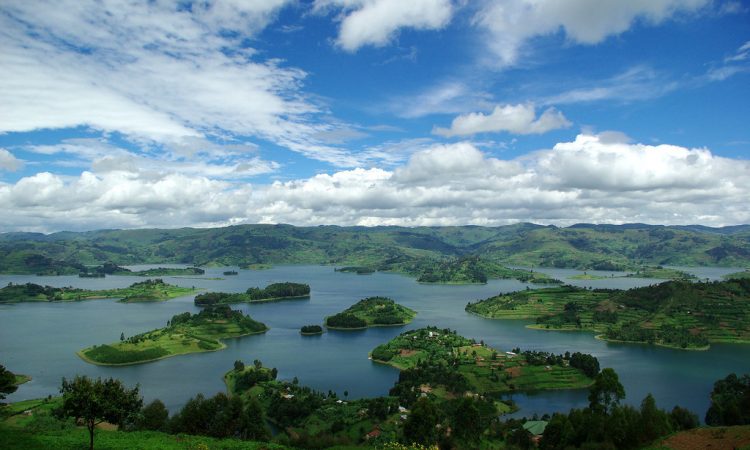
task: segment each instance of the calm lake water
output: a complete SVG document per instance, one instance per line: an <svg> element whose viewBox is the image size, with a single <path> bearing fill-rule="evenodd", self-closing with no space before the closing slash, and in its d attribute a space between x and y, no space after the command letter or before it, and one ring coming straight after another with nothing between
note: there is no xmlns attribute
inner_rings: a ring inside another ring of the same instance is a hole
<svg viewBox="0 0 750 450"><path fill-rule="evenodd" d="M682 351L642 345L608 343L594 339L591 333L528 330L525 325L531 322L487 320L464 312L466 302L526 288L527 284L512 280L494 280L486 285L455 286L418 284L411 278L395 274L354 275L334 272L331 266L281 266L262 271L238 270L239 276L222 276L223 268L208 268L204 276L191 278L163 277L168 282L184 286L195 286L211 291L237 292L274 282L291 281L311 284L311 299L251 305L234 305L271 328L267 334L230 340L224 351L180 356L141 365L121 367L103 367L86 364L74 352L89 345L116 342L123 331L128 336L164 326L173 315L186 311L197 312L192 296L151 304L121 304L111 300L94 300L75 303L53 303L0 305L0 363L12 371L31 375L33 380L8 397L9 402L58 394L61 378L78 374L119 378L129 385L139 383L146 402L158 397L173 411L199 392L209 396L224 390L222 376L238 359L249 363L258 358L268 367L278 367L280 379L298 378L301 383L325 392L332 389L341 395L347 389L351 398L385 395L398 377L397 370L368 361L368 351L407 329L432 325L447 327L504 351L516 347L560 353L578 351L598 356L602 367L614 367L626 388L626 401L637 406L647 393L653 393L660 407L671 409L676 404L690 408L702 418L709 404L709 395L714 381L732 372L750 373L750 345L714 345L706 352ZM416 319L406 327L376 328L353 332L331 331L320 336L302 337L298 330L304 324L321 324L324 317L339 312L365 296L387 296L419 312ZM516 415L563 411L588 404L586 390L546 392L512 397L523 408ZM94 289L125 287L140 279L133 277L108 277L104 279L83 279L76 276L45 277L27 276L0 276L0 285L30 282L60 287L73 286ZM567 280L571 276L582 272L572 270L538 269L572 284L582 286L626 288L656 283L653 279L613 278L602 280ZM700 278L716 279L742 269L689 269ZM587 273L609 276L621 273L591 271Z"/></svg>

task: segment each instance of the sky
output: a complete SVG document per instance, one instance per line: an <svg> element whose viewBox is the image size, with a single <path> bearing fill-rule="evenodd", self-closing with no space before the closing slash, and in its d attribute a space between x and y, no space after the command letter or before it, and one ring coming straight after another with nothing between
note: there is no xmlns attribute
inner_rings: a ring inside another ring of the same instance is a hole
<svg viewBox="0 0 750 450"><path fill-rule="evenodd" d="M246 223L434 226L467 224L493 226L524 222L565 226L580 222L725 225L750 224L750 2L731 0L231 0L227 1L55 0L2 0L0 8L0 232L225 226Z"/></svg>

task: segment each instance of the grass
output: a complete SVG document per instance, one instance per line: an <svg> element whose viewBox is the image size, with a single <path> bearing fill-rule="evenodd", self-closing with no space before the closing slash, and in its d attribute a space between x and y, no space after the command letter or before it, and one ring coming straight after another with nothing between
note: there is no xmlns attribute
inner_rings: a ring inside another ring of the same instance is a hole
<svg viewBox="0 0 750 450"><path fill-rule="evenodd" d="M741 426L719 427L703 427L676 433L659 441L645 450L684 450L707 449L729 449L746 450L750 449L750 425L743 425Z"/></svg>

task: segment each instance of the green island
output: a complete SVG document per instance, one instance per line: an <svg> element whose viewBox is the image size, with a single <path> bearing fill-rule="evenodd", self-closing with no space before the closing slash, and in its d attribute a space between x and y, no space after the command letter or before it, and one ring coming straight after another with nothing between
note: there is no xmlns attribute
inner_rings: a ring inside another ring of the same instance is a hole
<svg viewBox="0 0 750 450"><path fill-rule="evenodd" d="M223 275L228 276L234 276L238 275L238 272L233 270L229 270L231 271L225 271L224 270Z"/></svg>
<svg viewBox="0 0 750 450"><path fill-rule="evenodd" d="M637 278L651 278L656 279L679 280L695 280L696 276L681 270L659 266L638 267L634 272L627 275L624 277Z"/></svg>
<svg viewBox="0 0 750 450"><path fill-rule="evenodd" d="M210 306L195 314L187 312L173 316L164 328L150 331L127 338L122 334L120 342L89 347L76 353L87 362L99 365L123 365L138 364L183 354L221 350L227 346L220 340L267 332L268 328L265 324L256 321L239 311L233 310L228 305Z"/></svg>
<svg viewBox="0 0 750 450"><path fill-rule="evenodd" d="M335 272L350 273L355 273L359 275L368 275L377 271L374 268L365 266L343 266L345 267L335 268L334 269Z"/></svg>
<svg viewBox="0 0 750 450"><path fill-rule="evenodd" d="M613 341L654 344L679 349L708 349L711 343L750 343L750 279L732 279L719 282L668 281L660 284L621 291L605 289L588 289L566 286L547 289L529 290L496 296L466 305L466 311L491 319L536 319L536 324L528 327L545 330L593 331L599 338Z"/></svg>
<svg viewBox="0 0 750 450"><path fill-rule="evenodd" d="M273 265L269 264L259 263L253 263L251 264L247 264L241 265L239 266L243 269L252 270L268 270L273 268Z"/></svg>
<svg viewBox="0 0 750 450"><path fill-rule="evenodd" d="M133 271L110 262L94 267L85 267L78 273L79 277L86 278L101 278L107 275L152 277L157 276L179 276L202 275L206 272L199 267L173 268L159 267L137 271Z"/></svg>
<svg viewBox="0 0 750 450"><path fill-rule="evenodd" d="M49 286L42 286L34 283L18 284L9 283L6 287L0 289L0 303L41 302L52 302L57 301L66 302L97 299L119 298L122 303L151 302L165 301L172 298L189 295L199 291L194 288L181 287L165 283L160 279L153 279L135 283L126 288L102 290L88 290L70 287L57 288Z"/></svg>
<svg viewBox="0 0 750 450"><path fill-rule="evenodd" d="M746 270L738 272L727 274L723 276L723 279L727 280L732 279L750 279L750 269L746 269Z"/></svg>
<svg viewBox="0 0 750 450"><path fill-rule="evenodd" d="M300 330L300 334L307 336L312 335L318 335L323 333L324 332L323 328L319 325L304 325L306 326L302 326Z"/></svg>
<svg viewBox="0 0 750 450"><path fill-rule="evenodd" d="M245 293L235 293L213 292L200 294L195 297L194 302L196 306L208 306L220 304L249 303L255 303L294 299L307 299L310 295L310 286L302 283L283 282L281 283L273 283L262 289L257 287L248 288Z"/></svg>
<svg viewBox="0 0 750 450"><path fill-rule="evenodd" d="M400 370L399 381L391 391L391 395L399 397L402 402L413 402L422 392L439 399L455 398L469 392L482 395L495 395L518 391L536 391L548 389L575 389L589 387L599 370L599 363L595 357L579 353L558 355L542 352L515 350L503 352L464 337L449 329L439 329L434 326L405 332L372 350L371 357L373 361L390 365Z"/></svg>
<svg viewBox="0 0 750 450"><path fill-rule="evenodd" d="M489 279L517 279L523 282L542 284L561 284L562 282L553 278L546 274L523 269L514 269L474 256L438 262L433 261L428 264L421 264L415 267L411 268L406 272L411 274L418 273L417 281L421 283L456 284L486 284Z"/></svg>
<svg viewBox="0 0 750 450"><path fill-rule="evenodd" d="M330 329L347 330L363 329L368 327L379 326L397 326L406 324L412 321L416 314L414 310L395 303L392 299L384 297L368 297L356 303L342 312L325 318L325 326Z"/></svg>

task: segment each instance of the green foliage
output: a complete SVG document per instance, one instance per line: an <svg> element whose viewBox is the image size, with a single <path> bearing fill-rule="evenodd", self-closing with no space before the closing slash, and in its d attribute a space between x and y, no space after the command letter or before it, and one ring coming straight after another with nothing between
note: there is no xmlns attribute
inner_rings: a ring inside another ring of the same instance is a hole
<svg viewBox="0 0 750 450"><path fill-rule="evenodd" d="M169 354L168 350L158 347L152 348L148 348L141 350L123 350L106 344L93 347L85 353L86 357L97 362L105 364L125 364L134 363L142 361L158 359Z"/></svg>
<svg viewBox="0 0 750 450"><path fill-rule="evenodd" d="M72 381L62 380L61 392L63 396L63 400L60 413L64 417L72 417L85 423L89 433L89 448L94 449L94 432L96 425L105 421L117 425L122 424L138 412L142 405L142 401L138 391L138 386L132 389L128 389L118 380L111 378L104 380L100 378L93 380L85 376L76 376Z"/></svg>
<svg viewBox="0 0 750 450"><path fill-rule="evenodd" d="M625 393L624 388L620 382L617 374L612 368L605 368L597 375L592 386L591 386L589 395L590 409L606 414L625 397Z"/></svg>
<svg viewBox="0 0 750 450"><path fill-rule="evenodd" d="M212 292L197 295L194 300L196 306L208 306L222 304L227 304L249 302L258 302L274 300L300 298L307 298L310 294L310 286L306 284L286 282L270 284L264 290L256 287L249 288L245 293L234 293Z"/></svg>
<svg viewBox="0 0 750 450"><path fill-rule="evenodd" d="M167 431L169 413L164 404L159 399L155 399L150 403L142 408L140 415L137 419L135 428L139 430L162 431Z"/></svg>
<svg viewBox="0 0 750 450"><path fill-rule="evenodd" d="M425 445L430 445L435 443L438 438L438 430L436 427L440 422L440 411L428 398L420 398L416 403L404 424L404 439L405 443L415 443Z"/></svg>
<svg viewBox="0 0 750 450"><path fill-rule="evenodd" d="M743 425L750 424L750 375L746 374L740 377L733 373L723 379L716 381L713 389L711 393L711 405L706 413L705 422L709 425L715 426L724 425Z"/></svg>
<svg viewBox="0 0 750 450"><path fill-rule="evenodd" d="M103 290L87 290L69 287L57 288L49 286L42 286L34 283L18 284L9 283L6 287L0 289L0 303L7 303L45 301L73 301L103 298L120 298L122 302L159 301L195 292L195 289L176 286L165 283L160 278L132 284L128 288Z"/></svg>
<svg viewBox="0 0 750 450"><path fill-rule="evenodd" d="M16 375L8 370L2 365L0 365L0 400L5 399L6 394L11 394L17 390Z"/></svg>
<svg viewBox="0 0 750 450"><path fill-rule="evenodd" d="M242 398L237 396L230 397L220 392L213 397L207 399L200 394L190 399L182 409L170 420L169 428L172 433L182 433L194 435L202 435L220 438L234 437L242 439L261 440L267 440L270 434L264 423L263 413L261 408L254 401L246 405Z"/></svg>
<svg viewBox="0 0 750 450"><path fill-rule="evenodd" d="M323 332L323 328L319 325L306 325L301 327L301 333L306 334L319 334Z"/></svg>

